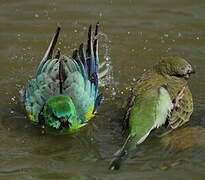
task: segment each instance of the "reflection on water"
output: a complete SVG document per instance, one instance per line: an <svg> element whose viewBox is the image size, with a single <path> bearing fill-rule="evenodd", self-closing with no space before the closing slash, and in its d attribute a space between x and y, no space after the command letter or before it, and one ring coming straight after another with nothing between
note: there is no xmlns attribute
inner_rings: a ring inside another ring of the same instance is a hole
<svg viewBox="0 0 205 180"><path fill-rule="evenodd" d="M95 179L99 180L104 179L130 180L139 179L204 179L205 157L205 121L204 111L205 105L204 92L205 88L204 73L205 64L204 60L205 52L204 30L205 26L205 2L201 0L166 1L162 0L153 1L149 0L136 1L132 0L126 1L120 0L116 1L106 0L99 1L89 0L61 0L57 2L47 0L41 1L36 0L20 1L1 1L0 12L0 55L1 59L0 74L0 99L0 139L1 143L0 150L0 179L69 179L74 180ZM44 53L57 24L62 25L62 32L58 45L63 53L69 55L81 42L86 40L88 24L95 24L98 20L101 24L100 49L101 59L111 60L112 72L106 81L102 90L106 98L97 116L90 125L84 128L77 134L70 136L62 136L40 135L38 128L31 125L26 116L20 100L19 92L33 75L36 67ZM195 66L197 73L191 79L190 84L194 97L194 113L189 124L173 133L160 139L151 135L122 166L121 170L117 172L108 171L107 167L113 153L119 148L122 141L120 120L121 122L123 114L121 108L125 101L131 85L133 85L141 73L163 55L177 55L186 58Z"/></svg>

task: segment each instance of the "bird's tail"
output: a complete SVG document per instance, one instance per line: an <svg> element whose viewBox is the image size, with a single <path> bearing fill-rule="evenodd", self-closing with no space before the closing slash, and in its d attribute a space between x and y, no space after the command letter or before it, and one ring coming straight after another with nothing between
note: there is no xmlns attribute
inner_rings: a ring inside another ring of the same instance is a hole
<svg viewBox="0 0 205 180"><path fill-rule="evenodd" d="M135 145L137 144L133 143L133 138L132 136L128 136L125 142L121 148L116 152L115 151L114 157L111 161L109 167L110 170L118 170L120 167L122 161L134 148L135 150Z"/></svg>

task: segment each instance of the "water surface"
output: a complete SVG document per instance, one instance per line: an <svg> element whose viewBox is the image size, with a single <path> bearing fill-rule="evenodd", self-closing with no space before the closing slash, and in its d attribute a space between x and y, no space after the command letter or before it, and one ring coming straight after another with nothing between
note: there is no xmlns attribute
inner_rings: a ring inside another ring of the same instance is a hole
<svg viewBox="0 0 205 180"><path fill-rule="evenodd" d="M201 0L154 0L135 1L131 0L103 0L99 1L89 0L61 0L57 1L49 0L40 1L36 0L8 1L2 0L0 8L0 87L0 167L0 180L20 179L39 180L43 179L100 180L130 180L141 179L145 180L176 179L195 179L199 180L205 178L205 121L204 111L205 107L205 80L204 75L205 63L204 59L205 53L205 2ZM100 56L102 60L106 58L111 60L113 72L111 82L107 88L101 88L106 98L97 116L90 125L75 135L69 136L59 136L41 135L37 128L32 125L25 116L24 108L20 102L19 90L23 88L34 73L36 67L41 59L53 33L58 23L63 27L58 45L63 53L69 55L81 42L86 40L86 34L89 24L95 24L98 20L101 24L100 30L105 34L101 38ZM159 57L166 55L177 55L188 59L196 69L197 73L192 77L190 84L194 99L194 112L189 124L172 135L161 139L154 137L149 137L146 142L137 149L136 155L125 162L120 171L112 172L107 169L112 153L118 149L122 141L120 120L122 120L121 106L127 97L127 90L136 80L143 71L158 61Z"/></svg>

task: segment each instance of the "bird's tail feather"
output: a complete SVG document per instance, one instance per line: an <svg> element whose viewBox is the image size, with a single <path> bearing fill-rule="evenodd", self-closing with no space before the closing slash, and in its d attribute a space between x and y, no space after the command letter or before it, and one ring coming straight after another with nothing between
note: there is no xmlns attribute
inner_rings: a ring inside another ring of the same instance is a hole
<svg viewBox="0 0 205 180"><path fill-rule="evenodd" d="M129 136L128 137L122 147L116 152L115 151L114 157L111 161L109 167L110 170L118 170L120 168L121 162L126 156L127 155L134 149L135 149L135 142L133 145L133 137Z"/></svg>
<svg viewBox="0 0 205 180"><path fill-rule="evenodd" d="M99 79L97 74L98 72L99 63L98 50L98 43L97 34L98 36L99 23L97 23L96 26L94 33L92 30L92 25L90 25L88 32L87 48L82 42L78 49L74 50L72 58L80 67L83 75L86 79L89 79L95 86L97 90L98 86L98 79Z"/></svg>
<svg viewBox="0 0 205 180"><path fill-rule="evenodd" d="M53 53L53 51L57 42L58 38L61 28L58 26L54 35L45 54L39 65L37 69L37 73L38 75L41 71L43 66L47 60L52 59Z"/></svg>
<svg viewBox="0 0 205 180"><path fill-rule="evenodd" d="M131 153L136 149L136 145L137 145L144 141L145 139L144 137L146 136L147 138L147 134L146 133L143 137L135 135L136 136L133 136L129 135L126 140L122 147L114 154L114 158L111 161L109 167L110 170L118 170L120 167L122 160L126 158L126 156L127 156Z"/></svg>
<svg viewBox="0 0 205 180"><path fill-rule="evenodd" d="M98 36L99 23L96 24L95 34L93 35L95 35L93 38L92 30L92 26L91 24L88 31L88 35L87 48L86 52L88 59L87 58L88 67L88 73L90 77L94 74L92 73L97 73L98 71L99 62L98 51L98 43L97 34Z"/></svg>

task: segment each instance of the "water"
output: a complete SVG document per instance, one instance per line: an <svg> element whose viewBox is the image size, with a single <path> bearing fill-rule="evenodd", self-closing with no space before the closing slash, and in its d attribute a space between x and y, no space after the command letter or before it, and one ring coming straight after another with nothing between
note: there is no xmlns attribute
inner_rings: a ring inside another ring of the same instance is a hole
<svg viewBox="0 0 205 180"><path fill-rule="evenodd" d="M154 1L148 0L141 1L107 0L96 1L92 0L61 0L57 1L47 0L41 1L37 0L7 1L2 0L0 8L0 55L1 59L0 74L0 100L0 162L0 180L20 179L39 180L43 179L96 180L125 180L143 179L147 180L164 179L205 179L205 155L205 117L204 113L205 103L204 93L205 87L204 75L205 61L205 2L201 0L184 0L178 1L158 0ZM19 90L25 86L28 80L33 76L35 68L41 59L53 33L58 23L63 27L58 45L65 54L70 54L81 42L86 40L86 34L89 24L95 24L98 20L101 24L100 30L108 37L101 37L101 59L109 57L112 63L113 77L109 86L102 89L106 99L97 116L90 125L75 135L69 136L59 136L41 135L37 128L30 124L25 115L20 99ZM177 55L188 59L196 69L197 73L192 77L190 84L194 99L194 112L190 123L175 133L162 139L150 136L144 144L138 147L136 154L122 165L121 171L113 172L107 169L112 153L118 149L122 141L120 121L122 119L121 106L126 99L128 90L143 71L158 60L161 55Z"/></svg>

